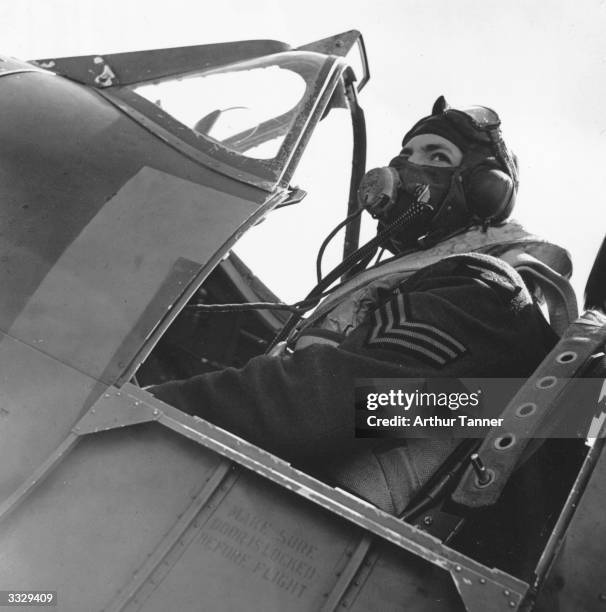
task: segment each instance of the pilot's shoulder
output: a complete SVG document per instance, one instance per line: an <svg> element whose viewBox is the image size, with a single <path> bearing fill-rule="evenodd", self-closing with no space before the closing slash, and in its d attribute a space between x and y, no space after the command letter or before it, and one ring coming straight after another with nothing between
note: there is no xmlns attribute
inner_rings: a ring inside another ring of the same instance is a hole
<svg viewBox="0 0 606 612"><path fill-rule="evenodd" d="M466 253L449 256L418 271L400 286L400 290L406 293L421 292L457 294L465 294L469 300L491 296L509 308L517 309L533 301L519 273L508 263L494 256L476 253Z"/></svg>
<svg viewBox="0 0 606 612"><path fill-rule="evenodd" d="M428 266L419 271L431 271L436 274L445 273L460 273L471 276L477 276L478 273L483 274L490 274L496 278L501 278L508 282L523 282L520 276L512 266L504 260L494 256L481 253L476 253L470 252L466 253L453 255L448 256L435 263Z"/></svg>

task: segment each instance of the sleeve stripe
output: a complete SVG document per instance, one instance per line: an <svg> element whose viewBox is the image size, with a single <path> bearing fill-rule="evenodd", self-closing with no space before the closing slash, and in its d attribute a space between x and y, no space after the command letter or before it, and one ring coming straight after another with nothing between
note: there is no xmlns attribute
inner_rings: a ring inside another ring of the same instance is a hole
<svg viewBox="0 0 606 612"><path fill-rule="evenodd" d="M436 362L440 365L444 365L447 361L438 355L417 345L410 344L400 339L381 337L380 339L368 342L370 343L379 345L386 344L394 344L402 347L413 353L417 352L426 357Z"/></svg>
<svg viewBox="0 0 606 612"><path fill-rule="evenodd" d="M375 325L366 344L375 346L388 345L387 348L393 348L394 345L398 346L406 352L415 354L420 357L427 358L434 363L439 365L443 365L453 357L425 339L420 341L410 342L398 337L393 330L388 332L389 319L390 315L392 316L391 308L388 303L385 308L381 307L375 311ZM429 347L421 345L422 343L429 344Z"/></svg>
<svg viewBox="0 0 606 612"><path fill-rule="evenodd" d="M374 323L367 340L367 346L383 346L388 349L395 350L397 346L401 351L432 362L439 365L443 365L467 351L466 347L447 333L429 324L413 322L409 320L409 309L404 294L398 293L396 297L385 303L374 311Z"/></svg>
<svg viewBox="0 0 606 612"><path fill-rule="evenodd" d="M447 356L455 357L458 353L444 343L431 337L431 335L426 332L414 331L414 324L406 323L404 325L400 324L396 327L394 327L393 308L387 308L387 324L384 329L384 334L391 334L403 336L424 342L441 351L445 352Z"/></svg>

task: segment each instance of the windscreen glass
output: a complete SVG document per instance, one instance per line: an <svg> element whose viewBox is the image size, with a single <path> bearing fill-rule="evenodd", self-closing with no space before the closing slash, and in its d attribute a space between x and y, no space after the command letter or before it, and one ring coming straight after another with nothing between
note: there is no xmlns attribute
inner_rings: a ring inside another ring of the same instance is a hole
<svg viewBox="0 0 606 612"><path fill-rule="evenodd" d="M177 132L181 138L217 159L254 173L256 169L271 170L274 177L279 177L298 142L320 93L320 87L323 80L321 73L326 64L325 56L309 52L291 51L272 55L264 58L237 63L220 69L137 86L133 90L189 130ZM256 168L253 160L258 160L262 163Z"/></svg>
<svg viewBox="0 0 606 612"><path fill-rule="evenodd" d="M302 76L289 69L275 65L267 67L253 67L249 69L202 75L151 85L140 86L136 91L190 128L197 134L232 151L252 158L271 159L277 155L305 93L306 83Z"/></svg>

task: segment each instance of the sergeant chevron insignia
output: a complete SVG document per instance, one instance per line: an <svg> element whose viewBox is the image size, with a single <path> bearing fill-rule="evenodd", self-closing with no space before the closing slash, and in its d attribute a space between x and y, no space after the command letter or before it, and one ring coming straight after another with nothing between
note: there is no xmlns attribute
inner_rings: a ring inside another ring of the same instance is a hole
<svg viewBox="0 0 606 612"><path fill-rule="evenodd" d="M374 313L374 324L367 338L366 345L370 347L382 348L410 355L435 365L442 366L465 353L467 349L464 345L449 334L434 325L411 320L409 307L403 294L399 293L395 297L380 306Z"/></svg>

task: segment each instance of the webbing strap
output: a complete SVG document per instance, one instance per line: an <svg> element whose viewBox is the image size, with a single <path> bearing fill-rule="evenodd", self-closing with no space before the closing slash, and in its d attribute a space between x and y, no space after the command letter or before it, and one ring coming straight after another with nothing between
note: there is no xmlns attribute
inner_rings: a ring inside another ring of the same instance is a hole
<svg viewBox="0 0 606 612"><path fill-rule="evenodd" d="M517 253L514 262L509 261L525 280L530 279L539 286L544 295L548 308L550 324L558 336L562 336L566 329L578 316L578 308L575 294L568 280L544 263L532 256L525 253Z"/></svg>
<svg viewBox="0 0 606 612"><path fill-rule="evenodd" d="M488 506L496 502L515 467L523 457L526 448L533 438L539 438L542 430L549 427L553 418L552 411L572 378L578 375L591 356L600 351L606 341L606 316L596 311L588 311L572 324L558 343L535 372L522 387L501 414L503 420L500 426L491 429L477 451L491 478L486 484L480 483L471 465L467 470L451 498L457 503L470 507Z"/></svg>

